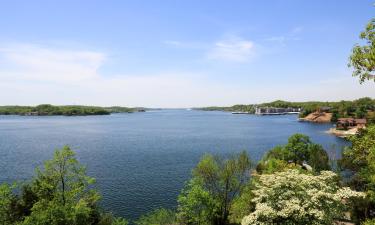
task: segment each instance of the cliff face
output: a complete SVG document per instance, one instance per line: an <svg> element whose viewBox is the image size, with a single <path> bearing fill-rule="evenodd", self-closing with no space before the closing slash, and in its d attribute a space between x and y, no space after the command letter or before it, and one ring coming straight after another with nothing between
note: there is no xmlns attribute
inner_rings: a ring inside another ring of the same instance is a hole
<svg viewBox="0 0 375 225"><path fill-rule="evenodd" d="M320 123L331 123L332 113L320 112L313 112L315 113L311 113L304 118L300 119L303 121L313 122Z"/></svg>

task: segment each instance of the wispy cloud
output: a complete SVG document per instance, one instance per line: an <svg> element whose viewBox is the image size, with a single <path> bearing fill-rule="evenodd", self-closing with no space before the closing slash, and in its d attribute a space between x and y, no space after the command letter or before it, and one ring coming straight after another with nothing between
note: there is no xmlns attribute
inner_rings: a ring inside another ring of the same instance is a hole
<svg viewBox="0 0 375 225"><path fill-rule="evenodd" d="M287 33L282 35L265 38L265 41L274 42L279 44L283 46L286 46L287 42L292 41L297 41L301 39L299 36L302 31L303 31L303 27L295 27Z"/></svg>
<svg viewBox="0 0 375 225"><path fill-rule="evenodd" d="M255 46L253 41L244 39L240 37L236 36L230 36L230 37L217 41L210 50L207 55L208 59L216 60L234 62L247 62L255 56Z"/></svg>
<svg viewBox="0 0 375 225"><path fill-rule="evenodd" d="M183 43L179 41L169 40L165 40L167 41L163 41L164 44L174 46L182 46L183 44Z"/></svg>

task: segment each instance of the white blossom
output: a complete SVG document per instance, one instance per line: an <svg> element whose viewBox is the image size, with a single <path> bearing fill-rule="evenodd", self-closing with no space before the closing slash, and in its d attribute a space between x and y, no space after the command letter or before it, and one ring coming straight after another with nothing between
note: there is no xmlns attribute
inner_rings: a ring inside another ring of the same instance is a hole
<svg viewBox="0 0 375 225"><path fill-rule="evenodd" d="M242 225L265 224L274 224L275 222L287 224L295 224L297 220L299 224L332 224L333 218L341 217L345 209L345 200L356 197L364 197L363 193L354 191L346 187L340 188L337 183L337 175L330 171L322 171L320 175L315 176L311 174L304 174L296 170L287 170L287 171L270 174L259 175L255 178L257 182L253 191L255 197L252 200L256 207L254 212L243 218Z"/></svg>

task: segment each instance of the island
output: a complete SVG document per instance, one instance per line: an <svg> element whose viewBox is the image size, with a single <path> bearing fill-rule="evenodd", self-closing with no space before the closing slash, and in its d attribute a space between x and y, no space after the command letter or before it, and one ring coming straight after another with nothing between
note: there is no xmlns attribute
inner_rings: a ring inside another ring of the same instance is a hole
<svg viewBox="0 0 375 225"><path fill-rule="evenodd" d="M0 106L0 115L10 115L33 116L54 116L58 115L67 116L76 116L99 115L108 115L112 113L124 113L143 112L147 109L139 107L137 108L133 108L117 106L107 107L92 106L72 105L58 106L47 104L42 104L37 106Z"/></svg>

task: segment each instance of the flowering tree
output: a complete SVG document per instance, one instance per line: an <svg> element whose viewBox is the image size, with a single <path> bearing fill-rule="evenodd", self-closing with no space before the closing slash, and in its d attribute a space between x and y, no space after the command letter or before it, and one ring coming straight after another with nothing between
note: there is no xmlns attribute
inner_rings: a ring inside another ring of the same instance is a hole
<svg viewBox="0 0 375 225"><path fill-rule="evenodd" d="M342 217L345 209L345 202L351 198L356 197L364 197L363 193L353 191L346 187L340 188L337 183L337 175L330 171L322 171L320 175L315 176L310 174L304 174L296 170L287 170L287 171L270 174L257 175L255 189L252 191L255 197L251 200L255 205L255 211L243 218L242 225L271 224L332 224L334 219Z"/></svg>

